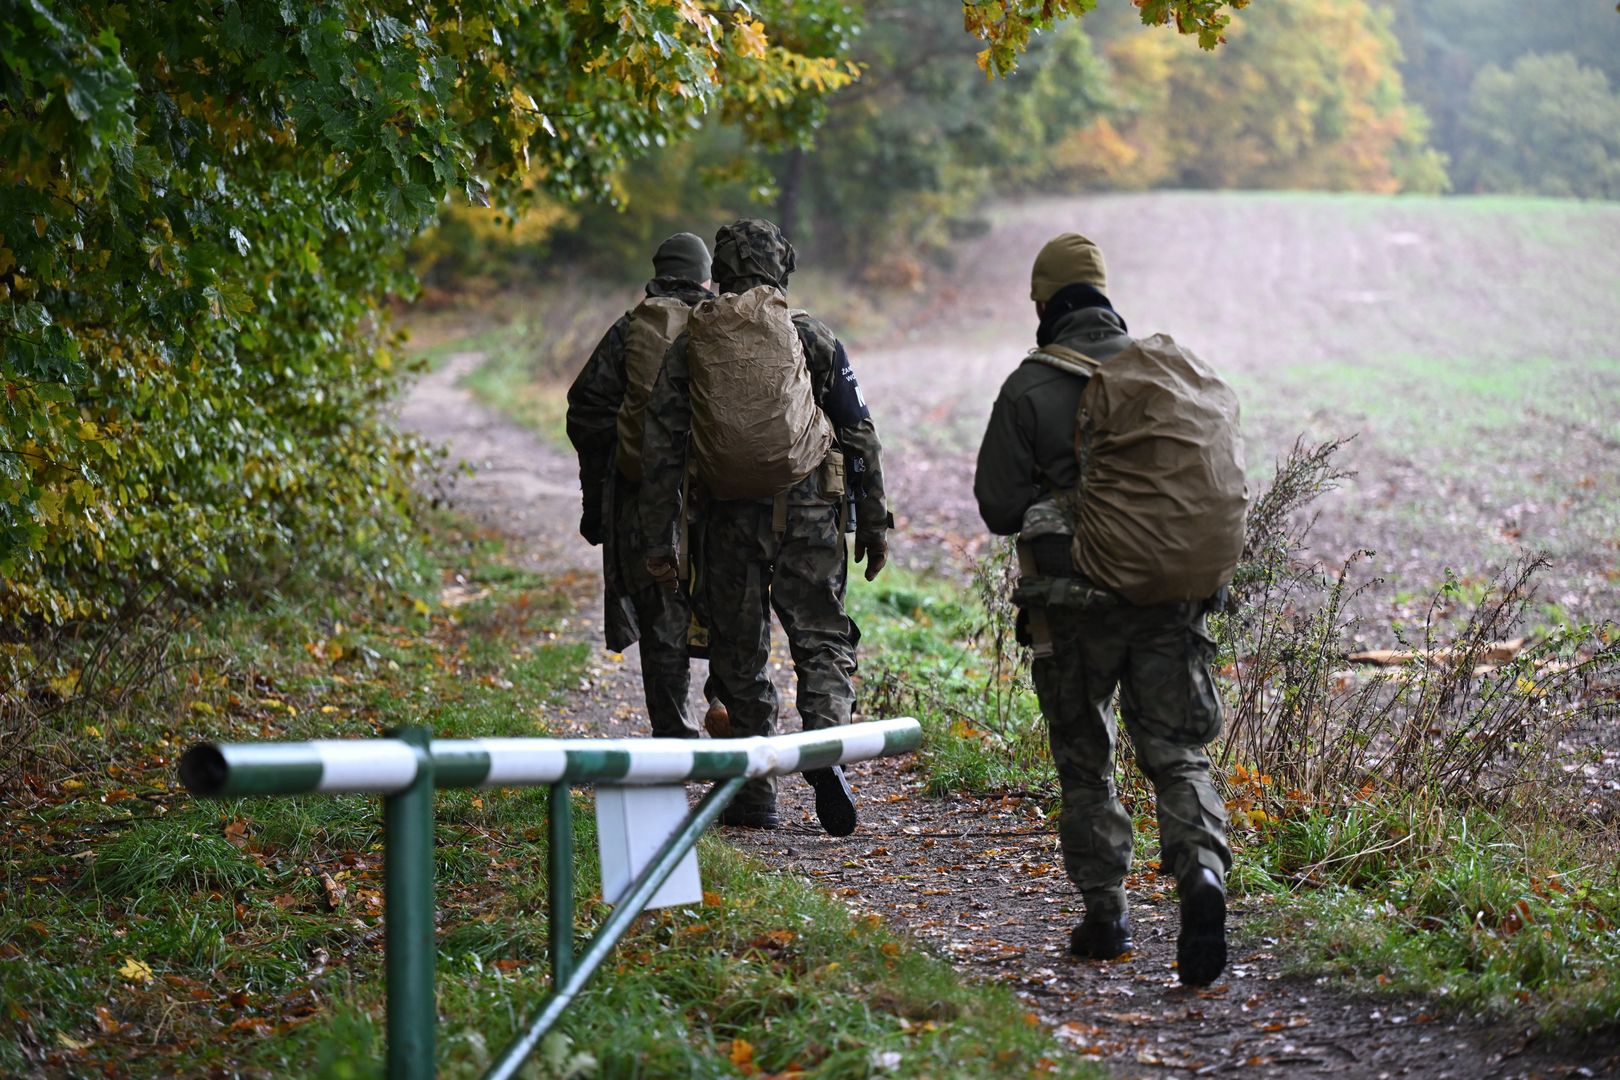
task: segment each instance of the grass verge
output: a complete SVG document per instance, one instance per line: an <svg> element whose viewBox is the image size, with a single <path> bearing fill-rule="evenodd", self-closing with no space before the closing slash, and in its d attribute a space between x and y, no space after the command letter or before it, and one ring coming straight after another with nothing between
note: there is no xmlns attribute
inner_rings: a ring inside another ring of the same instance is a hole
<svg viewBox="0 0 1620 1080"><path fill-rule="evenodd" d="M362 796L197 801L173 788L177 754L197 738L268 739L371 735L403 723L427 723L441 736L545 734L553 702L577 684L589 651L558 634L572 602L548 581L506 565L496 543L447 525L417 558L424 587L414 594L351 594L317 580L294 581L259 608L221 607L187 626L174 646L178 676L143 690L124 714L74 720L75 766L31 774L4 796L7 827L0 853L0 1075L378 1075L383 1011L380 803ZM709 893L700 907L647 914L586 992L532 1069L534 1075L1092 1075L1091 1067L1063 1051L1004 989L964 985L949 966L795 880L768 874L716 838L699 846ZM471 1076L489 1062L546 988L545 792L536 790L442 792L436 800L440 1073ZM580 934L601 918L590 799L578 792Z"/></svg>
<svg viewBox="0 0 1620 1080"><path fill-rule="evenodd" d="M1300 970L1337 975L1359 990L1433 993L1447 1009L1529 1018L1548 1029L1612 1030L1620 1013L1620 872L1582 859L1567 830L1551 825L1520 827L1487 812L1446 813L1417 799L1357 803L1334 811L1307 809L1263 829L1246 844L1246 886L1287 900L1260 919L1260 930L1296 944Z"/></svg>
<svg viewBox="0 0 1620 1080"><path fill-rule="evenodd" d="M862 628L861 708L870 716L911 715L919 719L925 733L922 755L927 791L937 795L958 792L984 794L1012 789L1039 791L1056 800L1057 789L1038 708L1027 680L1027 669L994 645L998 634L1010 633L1010 623L989 613L972 595L935 577L925 577L891 565L875 583L855 587L848 596L848 610Z"/></svg>

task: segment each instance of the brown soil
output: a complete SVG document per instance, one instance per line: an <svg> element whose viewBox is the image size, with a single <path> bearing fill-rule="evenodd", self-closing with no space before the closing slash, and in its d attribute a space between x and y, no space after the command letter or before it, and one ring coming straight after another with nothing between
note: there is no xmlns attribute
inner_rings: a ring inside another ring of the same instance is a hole
<svg viewBox="0 0 1620 1080"><path fill-rule="evenodd" d="M1007 984L1077 1053L1096 1056L1120 1076L1227 1073L1272 1077L1321 1076L1529 1077L1620 1075L1620 1047L1593 1040L1554 1046L1518 1025L1455 1016L1431 999L1351 995L1333 981L1285 975L1289 944L1258 937L1246 927L1249 901L1234 903L1232 960L1225 975L1208 991L1182 990L1172 968L1177 921L1173 887L1146 869L1130 880L1138 950L1128 959L1106 964L1076 961L1064 952L1069 930L1079 917L1078 898L1063 876L1041 798L1015 794L996 799L927 797L907 761L881 761L852 768L863 823L850 839L829 839L815 824L807 785L792 777L781 785L785 827L772 833L727 830L729 840L781 872L797 874L860 910L879 913L973 977ZM1512 351L1516 314L1467 292L1487 276L1511 275L1515 250L1478 239L1470 250L1488 263L1452 295L1446 259L1458 240L1454 218L1412 221L1358 220L1355 213L1309 214L1307 204L1180 195L1032 203L1004 210L932 310L896 339L855 350L855 362L887 437L893 500L905 519L895 547L905 562L956 572L985 539L971 500L972 447L997 386L1032 335L1022 286L1029 256L1050 233L1076 227L1093 235L1109 254L1115 298L1138 332L1161 327L1258 381L1343 354L1351 326L1357 350L1389 350L1392 342L1452 331ZM596 554L574 533L580 501L573 458L475 404L454 382L479 360L465 353L416 386L401 420L474 468L453 485L458 508L517 539L535 565L572 584L580 605L574 631L596 641ZM1480 523L1501 517L1486 493L1465 507L1455 531L1407 536L1399 515L1370 512L1367 504L1399 475L1399 450L1366 438L1355 449L1363 479L1331 504L1317 536L1324 553L1370 543L1363 530L1384 528L1404 573L1420 576L1485 552ZM620 659L601 652L587 683L558 719L563 733L643 734L635 651ZM1590 507L1550 504L1521 519L1578 534L1558 587L1585 614L1606 613L1614 550L1587 544ZM1413 314L1386 279L1414 272L1402 260L1417 257L1437 296L1432 319ZM1320 417L1280 411L1258 427L1267 454ZM1614 325L1563 332L1557 347L1575 353L1614 338ZM1612 479L1620 445L1598 430L1583 452ZM1607 253L1609 282L1620 280L1620 213L1606 239L1587 250ZM1612 298L1566 281L1578 315ZM1297 250L1288 241L1320 226L1332 228L1324 243ZM793 700L785 648L775 660L786 706ZM1385 618L1398 590L1389 585L1377 597Z"/></svg>

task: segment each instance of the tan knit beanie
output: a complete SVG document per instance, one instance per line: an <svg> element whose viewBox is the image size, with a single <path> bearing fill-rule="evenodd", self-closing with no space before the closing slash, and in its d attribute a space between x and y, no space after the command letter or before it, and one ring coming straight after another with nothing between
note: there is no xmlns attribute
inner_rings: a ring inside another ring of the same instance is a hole
<svg viewBox="0 0 1620 1080"><path fill-rule="evenodd" d="M1042 304L1065 286L1076 283L1088 284L1106 293L1106 270L1102 252L1093 242L1076 233L1065 233L1048 242L1037 255L1032 272L1031 299Z"/></svg>

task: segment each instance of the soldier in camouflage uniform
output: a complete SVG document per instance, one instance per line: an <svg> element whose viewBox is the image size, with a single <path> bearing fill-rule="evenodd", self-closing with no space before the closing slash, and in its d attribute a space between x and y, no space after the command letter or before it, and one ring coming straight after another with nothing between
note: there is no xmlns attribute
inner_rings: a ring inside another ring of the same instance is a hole
<svg viewBox="0 0 1620 1080"><path fill-rule="evenodd" d="M776 499L724 500L706 498L697 479L691 481L704 525L693 541L698 605L711 621L711 668L736 736L770 735L778 714L778 696L768 673L771 609L775 610L787 634L798 683L797 705L805 730L848 724L854 702L852 683L859 632L842 605L847 575L843 494L831 495L823 466L787 491L783 518ZM893 524L885 499L878 434L842 345L824 323L798 310L791 317L803 348L816 402L831 423L856 503L855 560L866 560L865 578L872 580L887 561L886 530ZM682 334L667 355L647 411L643 452L645 474L642 505L649 573L674 581L681 496L691 430L689 334ZM719 291L738 294L764 284L783 290L795 265L795 251L772 222L749 218L721 229L716 236L713 268ZM829 834L848 835L857 824L853 799L837 766L805 773L815 790L818 816ZM722 816L723 823L764 829L778 825L773 779L750 780Z"/></svg>
<svg viewBox="0 0 1620 1080"><path fill-rule="evenodd" d="M626 334L632 316L627 312L607 331L568 390L567 432L579 456L583 509L579 532L591 545L603 545L606 645L621 653L639 639L646 706L653 736L692 738L699 734L688 713L689 670L688 641L690 610L683 594L661 588L646 574L639 512L640 486L616 466L619 412L627 391ZM678 233L664 241L653 257L655 276L644 288L648 297L674 297L692 306L714 294L710 290L710 254L702 239L692 233ZM711 718L724 711L710 685Z"/></svg>
<svg viewBox="0 0 1620 1080"><path fill-rule="evenodd" d="M996 535L1015 534L1033 552L1039 579L1062 585L1038 611L1049 630L1052 652L1034 661L1033 675L1061 785L1060 839L1068 877L1083 893L1086 914L1071 936L1070 951L1085 958L1111 959L1133 948L1123 882L1132 854L1132 822L1117 798L1113 777L1117 730L1113 704L1117 689L1137 762L1156 789L1162 868L1177 879L1183 919L1178 950L1181 981L1198 986L1212 982L1224 965L1224 877L1232 859L1225 837L1226 808L1212 786L1205 745L1219 734L1222 717L1209 666L1216 650L1204 623L1211 602L1137 607L1084 578L1074 566L1071 545L1074 525L1061 506L1079 482L1074 425L1085 378L1028 359L1007 378L994 405L976 465L975 493L983 520ZM1037 345L1064 345L1103 363L1133 343L1108 299L1102 253L1078 234L1066 234L1046 245L1035 262L1032 289L1039 321Z"/></svg>

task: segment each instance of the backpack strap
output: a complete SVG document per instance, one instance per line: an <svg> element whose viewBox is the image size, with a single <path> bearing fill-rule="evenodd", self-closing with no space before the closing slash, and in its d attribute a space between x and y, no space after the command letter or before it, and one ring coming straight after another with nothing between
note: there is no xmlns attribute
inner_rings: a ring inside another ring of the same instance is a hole
<svg viewBox="0 0 1620 1080"><path fill-rule="evenodd" d="M1094 359L1081 352L1061 345L1051 344L1031 351L1026 357L1026 362L1040 363L1072 375L1088 378L1094 374L1101 365L1100 361Z"/></svg>
<svg viewBox="0 0 1620 1080"><path fill-rule="evenodd" d="M772 531L775 537L779 540L785 535L788 515L788 488L774 496L772 508Z"/></svg>

